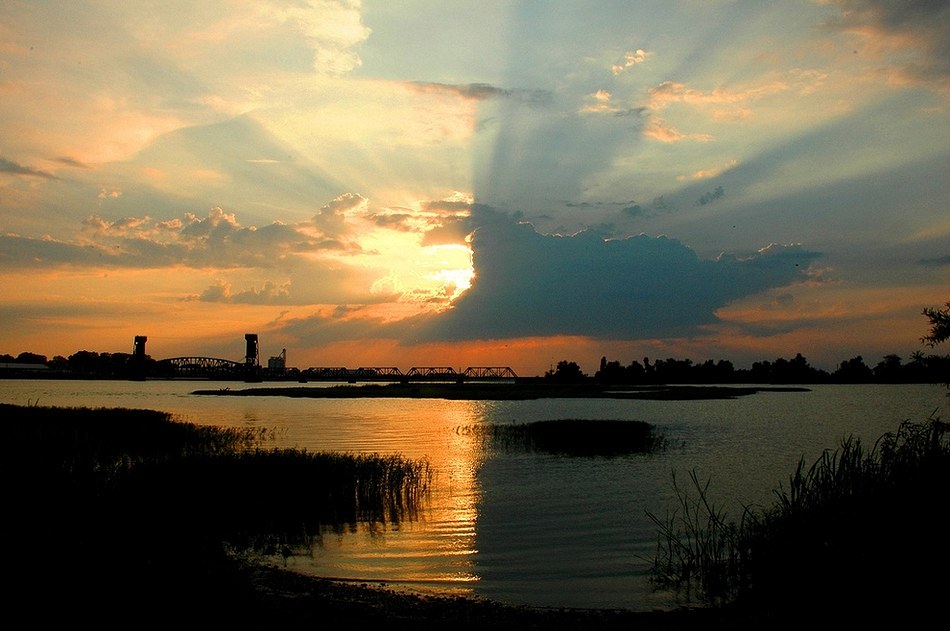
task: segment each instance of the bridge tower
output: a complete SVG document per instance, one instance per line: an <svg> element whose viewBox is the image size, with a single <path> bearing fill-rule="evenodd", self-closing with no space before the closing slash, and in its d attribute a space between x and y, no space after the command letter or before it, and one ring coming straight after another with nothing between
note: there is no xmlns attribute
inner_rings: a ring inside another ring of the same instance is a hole
<svg viewBox="0 0 950 631"><path fill-rule="evenodd" d="M136 361L140 361L144 360L145 356L145 345L147 341L147 336L138 335L134 337L134 342L133 355Z"/></svg>
<svg viewBox="0 0 950 631"><path fill-rule="evenodd" d="M133 355L129 363L129 375L132 380L144 380L146 375L146 361L147 357L145 353L145 345L147 340L146 336L140 335L134 337Z"/></svg>
<svg viewBox="0 0 950 631"><path fill-rule="evenodd" d="M245 335L246 346L245 367L259 367L258 335L256 334L249 333Z"/></svg>

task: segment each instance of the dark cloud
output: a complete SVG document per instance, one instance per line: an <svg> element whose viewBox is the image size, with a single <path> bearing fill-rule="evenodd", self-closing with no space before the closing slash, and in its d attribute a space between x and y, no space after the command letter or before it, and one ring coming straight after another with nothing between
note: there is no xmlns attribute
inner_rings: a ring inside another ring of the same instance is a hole
<svg viewBox="0 0 950 631"><path fill-rule="evenodd" d="M90 166L72 158L64 156L56 158L56 161L67 166L84 169L90 169Z"/></svg>
<svg viewBox="0 0 950 631"><path fill-rule="evenodd" d="M841 13L832 23L833 27L848 31L861 31L876 39L891 38L902 48L913 49L921 53L915 61L904 66L908 74L924 79L934 79L944 82L950 75L950 4L945 0L833 0L834 4L841 8Z"/></svg>
<svg viewBox="0 0 950 631"><path fill-rule="evenodd" d="M937 267L950 266L950 254L942 256L933 258L920 259L918 262L922 265Z"/></svg>
<svg viewBox="0 0 950 631"><path fill-rule="evenodd" d="M1 235L0 240L0 267L8 269L15 268L28 268L46 267L64 264L97 265L110 263L114 256L108 249L99 245L69 243L52 239L40 239L11 235Z"/></svg>
<svg viewBox="0 0 950 631"><path fill-rule="evenodd" d="M454 94L463 98L478 100L485 100L495 98L512 99L523 103L534 104L545 104L550 102L552 98L551 93L545 90L513 89L500 88L486 83L451 84L411 81L406 84L421 92L437 92Z"/></svg>
<svg viewBox="0 0 950 631"><path fill-rule="evenodd" d="M701 195L697 202L698 205L705 205L715 201L719 199L724 196L725 192L723 186L719 186L712 191L705 192L703 195Z"/></svg>
<svg viewBox="0 0 950 631"><path fill-rule="evenodd" d="M716 322L715 310L736 299L804 279L807 265L819 255L796 246L770 246L746 258L722 256L714 260L702 260L690 249L673 238L640 236L608 240L590 230L570 237L541 235L529 224L512 222L509 217L488 209L480 209L472 242L475 282L451 310L419 326L413 337L421 341L486 339L546 335L579 335L609 339L628 339L695 334L699 326Z"/></svg>
<svg viewBox="0 0 950 631"><path fill-rule="evenodd" d="M633 205L625 207L621 211L622 214L631 217L642 217L648 214L648 211L644 209L641 205L637 204L633 204Z"/></svg>
<svg viewBox="0 0 950 631"><path fill-rule="evenodd" d="M45 178L46 179L58 179L53 175L46 172L21 165L13 161L0 157L0 172L5 173L9 173L17 175L21 175Z"/></svg>
<svg viewBox="0 0 950 631"><path fill-rule="evenodd" d="M422 241L422 246L427 246L453 244L463 244L466 238L471 234L472 226L470 219L465 217L443 219L440 225L429 230L424 233Z"/></svg>

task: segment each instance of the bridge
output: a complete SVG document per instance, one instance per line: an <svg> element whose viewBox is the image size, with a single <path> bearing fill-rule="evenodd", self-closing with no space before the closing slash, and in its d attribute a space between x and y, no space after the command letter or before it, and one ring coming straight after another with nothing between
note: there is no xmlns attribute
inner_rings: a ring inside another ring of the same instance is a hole
<svg viewBox="0 0 950 631"><path fill-rule="evenodd" d="M463 370L457 370L451 367L412 367L406 372L392 366L351 368L341 367L311 367L304 370L280 367L263 367L253 362L242 362L212 357L190 356L169 358L160 361L170 367L169 372L172 378L222 380L241 379L251 381L271 380L334 381L353 383L361 381L385 382L438 381L514 380L518 377L510 367L469 367Z"/></svg>
<svg viewBox="0 0 950 631"><path fill-rule="evenodd" d="M514 380L518 377L510 367L469 367L461 371L447 366L415 367L404 373L398 368L390 366L349 368L343 367L312 367L302 370L286 367L286 349L280 355L269 359L266 368L259 362L258 335L249 333L245 336L246 350L244 362L205 356L190 356L174 357L160 360L158 373L166 378L261 381L267 380L338 381L353 383L360 381L407 382L412 381L450 381L459 382L475 380ZM134 340L133 361L137 367L144 367L146 336L136 336Z"/></svg>
<svg viewBox="0 0 950 631"><path fill-rule="evenodd" d="M230 360L210 357L190 356L192 357L176 357L165 359L160 362L171 366L173 375L178 378L209 379L230 379L243 378L248 375L248 364Z"/></svg>
<svg viewBox="0 0 950 631"><path fill-rule="evenodd" d="M477 380L513 380L518 377L510 367L469 367L463 370L456 370L451 367L436 367L413 367L404 373L397 367L362 367L354 369L339 367L312 367L299 372L300 380L346 381L351 383L359 381L384 381L397 382L420 381L454 381L459 382Z"/></svg>

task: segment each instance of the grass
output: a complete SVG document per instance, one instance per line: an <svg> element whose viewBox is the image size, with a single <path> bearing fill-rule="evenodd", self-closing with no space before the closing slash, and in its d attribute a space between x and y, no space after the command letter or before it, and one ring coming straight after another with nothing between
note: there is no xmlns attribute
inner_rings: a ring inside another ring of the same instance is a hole
<svg viewBox="0 0 950 631"><path fill-rule="evenodd" d="M324 531L338 532L362 522L395 523L414 518L428 495L431 473L428 462L394 456L311 453L299 449L266 449L267 436L261 432L200 426L174 421L168 414L148 410L73 408L0 405L6 439L0 465L0 481L5 501L2 539L8 544L4 567L27 596L50 591L75 607L106 607L118 598L130 603L160 600L167 591L202 598L202 608L214 607L215 595L228 602L234 601L233 574L220 572L236 554L303 551ZM64 580L69 589L56 588Z"/></svg>
<svg viewBox="0 0 950 631"><path fill-rule="evenodd" d="M902 422L897 431L885 434L868 449L858 438L846 437L836 451L827 451L809 466L802 459L787 483L775 491L775 505L761 510L744 509L738 521L728 519L726 514L707 500L708 482L703 483L692 472L689 487L680 488L673 478L680 504L663 519L649 514L658 528L659 538L652 574L657 584L710 605L737 606L767 611L787 610L814 611L823 608L881 613L932 607L942 600L942 582L935 577L945 572L950 558L945 540L946 524L944 515L950 482L950 425L933 418L921 423Z"/></svg>
<svg viewBox="0 0 950 631"><path fill-rule="evenodd" d="M643 421L560 419L524 423L502 424L495 423L467 426L459 431L475 435L492 447L507 450L535 451L565 456L610 457L638 453L651 453L667 449L670 445L664 436L656 434L654 426Z"/></svg>

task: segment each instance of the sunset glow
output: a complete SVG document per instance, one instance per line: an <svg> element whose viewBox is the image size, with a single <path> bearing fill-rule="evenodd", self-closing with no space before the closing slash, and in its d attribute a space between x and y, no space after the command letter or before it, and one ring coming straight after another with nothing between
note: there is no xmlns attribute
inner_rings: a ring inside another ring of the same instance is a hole
<svg viewBox="0 0 950 631"><path fill-rule="evenodd" d="M820 369L861 354L871 364L890 352L905 358L918 349L927 324L920 312L950 300L950 77L946 3L915 4L915 11L885 0L762 2L388 2L381 0L306 2L212 2L141 7L135 3L41 3L13 0L0 9L0 272L4 354L70 355L78 351L129 352L134 335L148 335L150 356L241 357L245 332L258 333L264 357L287 349L289 365L509 366L521 375L537 375L564 358L593 373L603 355L625 363L648 356L731 360L738 366L801 353Z"/></svg>

